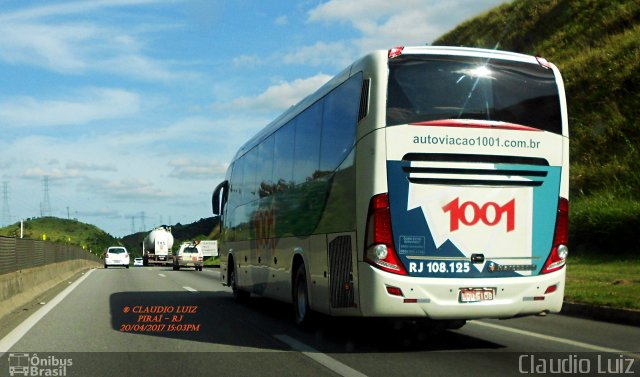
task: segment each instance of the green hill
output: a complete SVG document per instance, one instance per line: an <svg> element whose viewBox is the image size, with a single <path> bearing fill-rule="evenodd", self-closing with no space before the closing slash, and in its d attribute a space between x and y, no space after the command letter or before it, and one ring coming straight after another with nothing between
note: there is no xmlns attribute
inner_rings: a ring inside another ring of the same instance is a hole
<svg viewBox="0 0 640 377"><path fill-rule="evenodd" d="M136 233L119 238L114 237L93 225L84 223L78 221L52 217L31 218L24 221L24 238L34 239L73 244L95 252L101 253L108 247L114 245L124 245L133 256L141 256L141 244L148 231ZM174 237L174 250L184 241L211 239L216 238L218 230L218 218L203 218L190 224L183 225L179 223L172 226L172 233ZM0 229L0 236L20 237L20 222Z"/></svg>
<svg viewBox="0 0 640 377"><path fill-rule="evenodd" d="M108 246L121 244L118 240L95 226L74 220L70 220L52 217L43 217L24 220L24 238L43 240L54 242L67 243L80 246L91 251L100 253L105 250ZM20 222L0 229L0 236L20 237Z"/></svg>
<svg viewBox="0 0 640 377"><path fill-rule="evenodd" d="M569 110L571 161L571 239L573 250L614 250L618 253L639 253L640 249L634 235L640 226L640 2L612 0L515 0L468 21L436 40L433 44L474 47L495 48L541 56L556 64L563 73Z"/></svg>

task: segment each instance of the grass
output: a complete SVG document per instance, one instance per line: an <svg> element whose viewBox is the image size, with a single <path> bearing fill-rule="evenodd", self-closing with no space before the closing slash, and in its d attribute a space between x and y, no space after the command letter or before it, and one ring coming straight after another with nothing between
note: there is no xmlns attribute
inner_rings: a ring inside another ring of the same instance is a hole
<svg viewBox="0 0 640 377"><path fill-rule="evenodd" d="M570 257L567 263L567 277L565 291L565 301L567 302L626 309L640 310L640 256L631 256L614 259L605 255L588 255L584 256Z"/></svg>
<svg viewBox="0 0 640 377"><path fill-rule="evenodd" d="M204 262L204 266L220 266L220 258L216 256L217 257L213 257L205 258Z"/></svg>
<svg viewBox="0 0 640 377"><path fill-rule="evenodd" d="M604 255L625 256L640 255L640 245L637 241L637 234L640 227L640 200L627 197L623 194L615 194L614 190L593 195L575 198L570 201L570 222L569 233L570 249L574 256L580 256L600 253Z"/></svg>

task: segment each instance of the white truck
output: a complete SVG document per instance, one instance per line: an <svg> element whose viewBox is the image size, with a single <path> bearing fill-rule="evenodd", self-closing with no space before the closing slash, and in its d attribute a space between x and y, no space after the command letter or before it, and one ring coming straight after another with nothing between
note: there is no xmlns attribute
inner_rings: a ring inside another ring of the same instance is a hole
<svg viewBox="0 0 640 377"><path fill-rule="evenodd" d="M173 236L171 232L171 227L164 225L153 229L144 239L142 243L143 253L143 264L146 266L150 264L155 264L168 265L172 263L170 252L174 242Z"/></svg>

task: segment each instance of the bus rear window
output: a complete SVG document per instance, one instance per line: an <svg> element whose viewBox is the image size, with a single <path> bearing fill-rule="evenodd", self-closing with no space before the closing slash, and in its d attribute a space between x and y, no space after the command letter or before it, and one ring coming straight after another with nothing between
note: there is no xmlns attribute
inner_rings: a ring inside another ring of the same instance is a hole
<svg viewBox="0 0 640 377"><path fill-rule="evenodd" d="M389 77L387 103L387 126L446 119L466 119L499 121L518 124L560 134L562 133L560 101L553 71L536 64L503 60L472 57L420 55L403 55L389 61Z"/></svg>

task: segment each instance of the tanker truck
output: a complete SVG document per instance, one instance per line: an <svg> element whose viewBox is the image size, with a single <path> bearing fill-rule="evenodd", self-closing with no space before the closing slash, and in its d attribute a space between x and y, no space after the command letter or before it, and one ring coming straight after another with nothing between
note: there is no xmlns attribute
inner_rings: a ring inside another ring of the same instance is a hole
<svg viewBox="0 0 640 377"><path fill-rule="evenodd" d="M143 264L146 266L150 264L156 264L167 265L172 263L170 254L174 239L169 226L164 225L153 229L144 239L142 243L143 253Z"/></svg>

